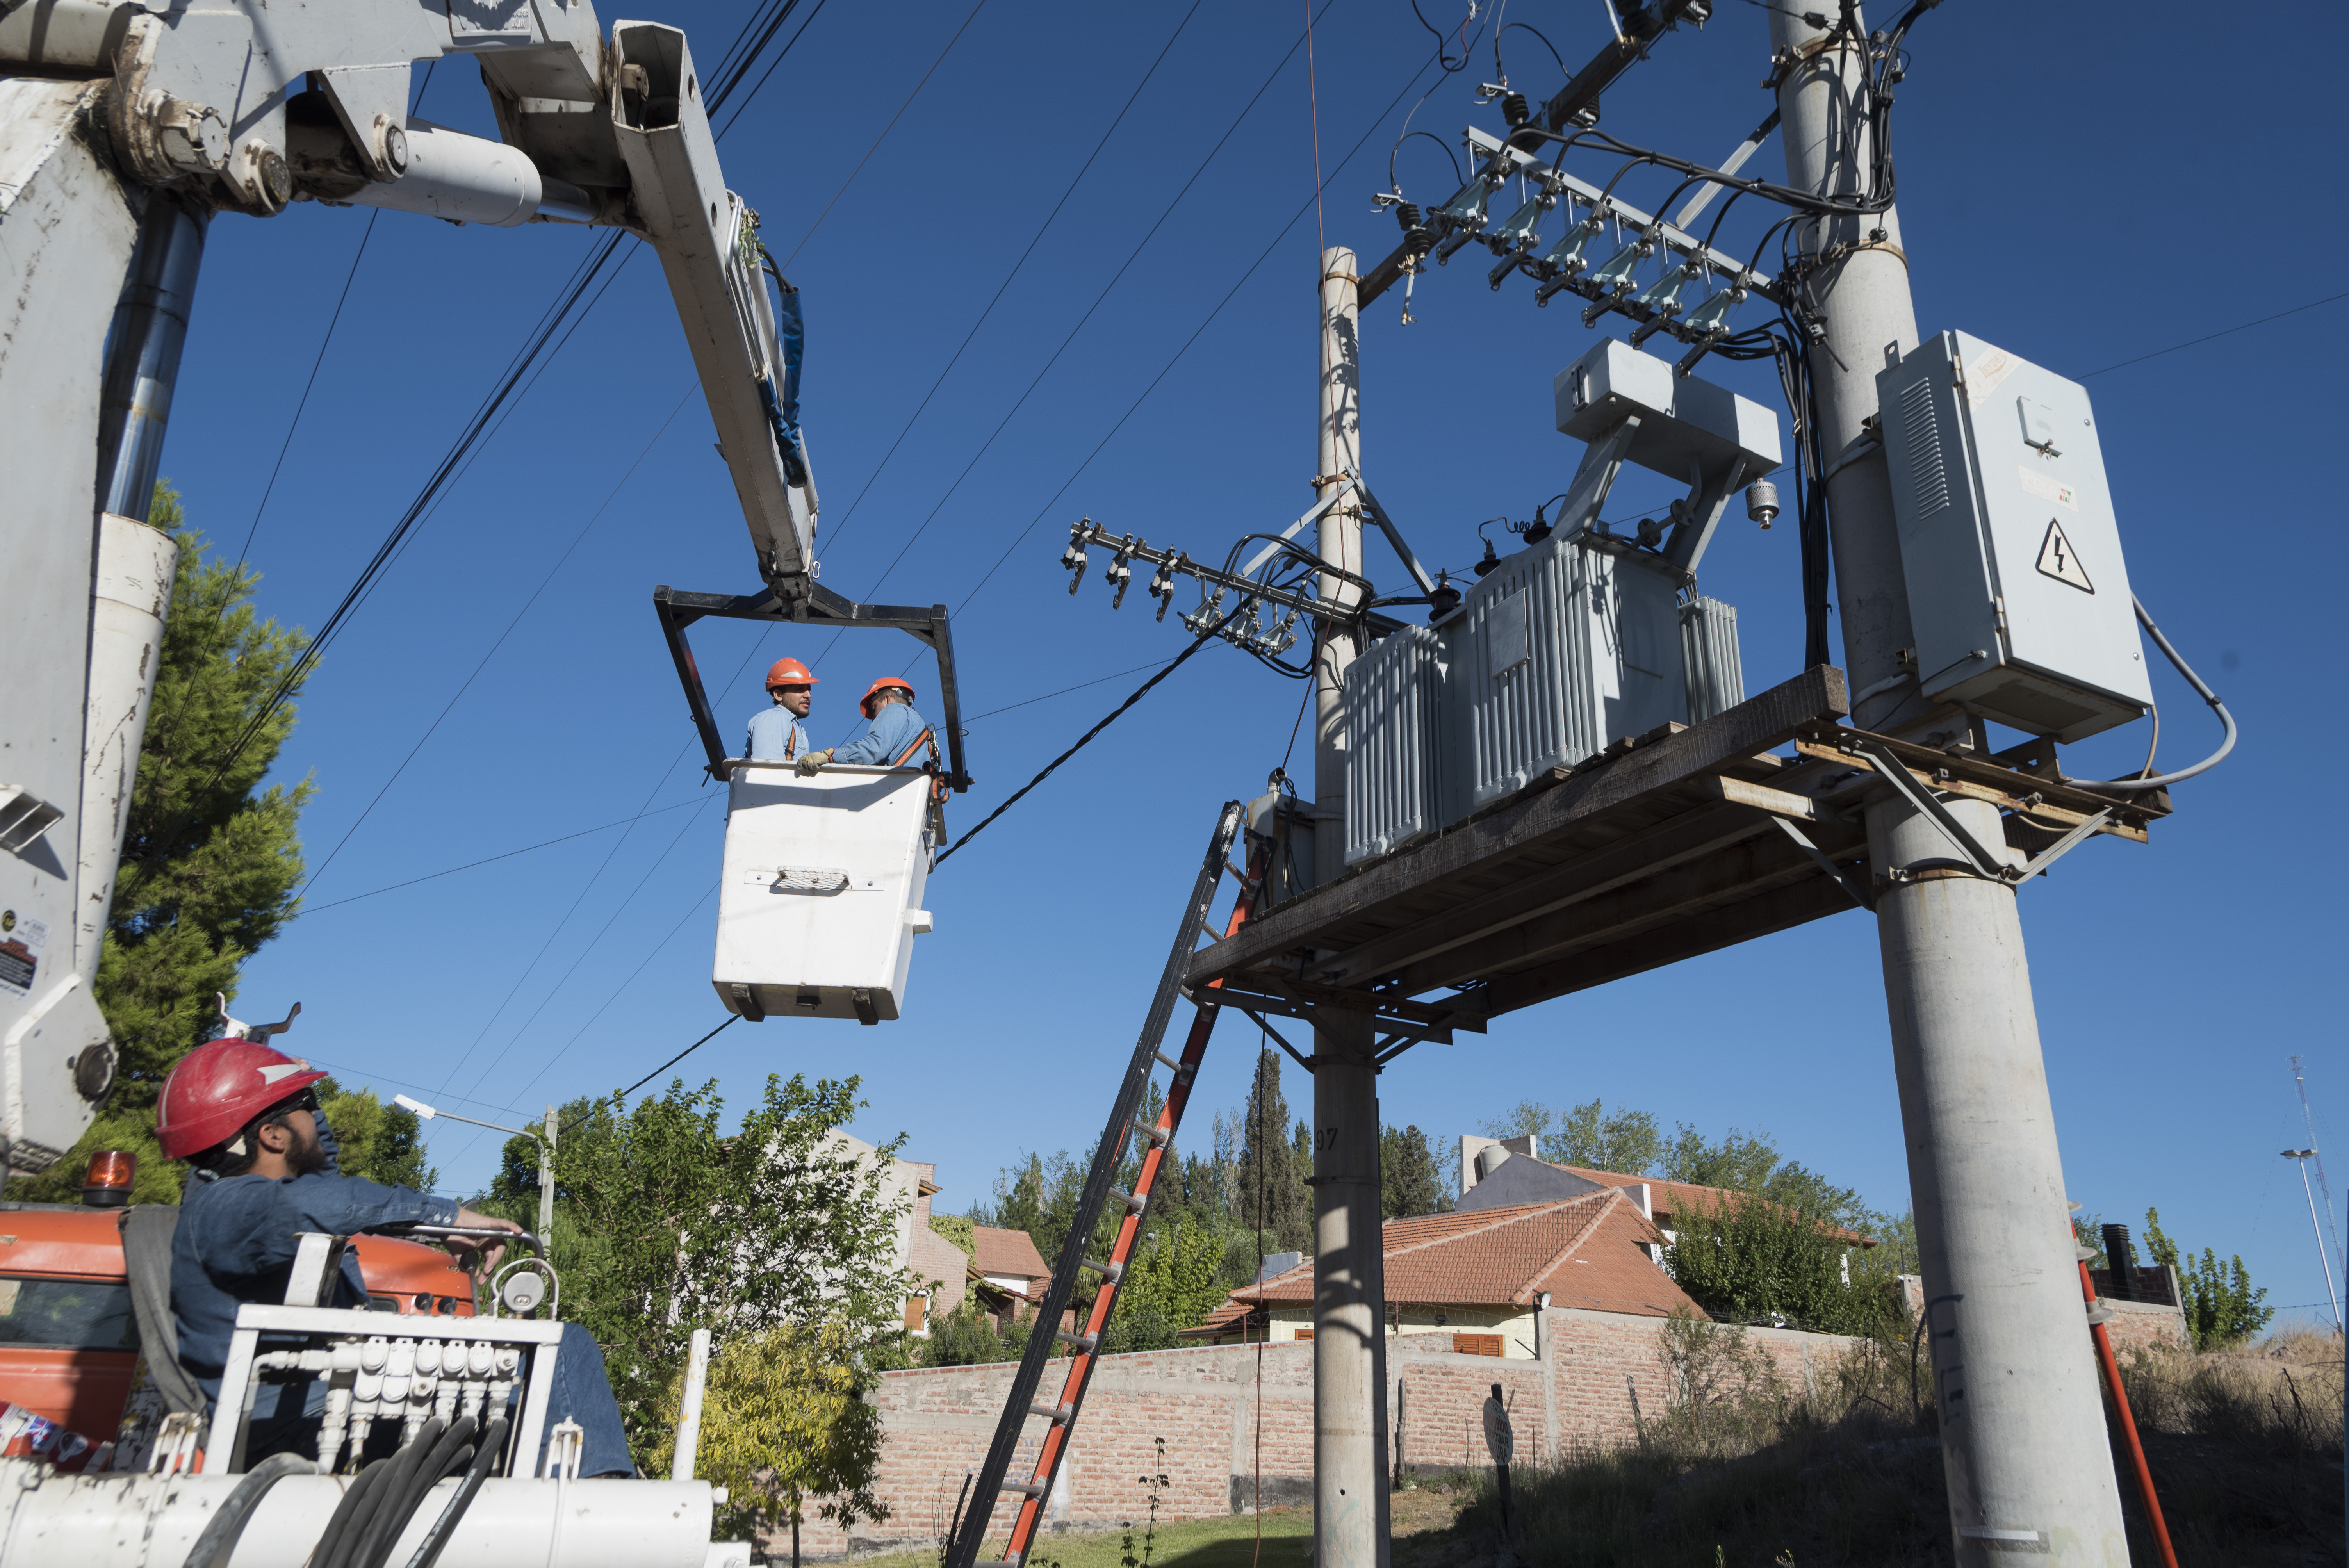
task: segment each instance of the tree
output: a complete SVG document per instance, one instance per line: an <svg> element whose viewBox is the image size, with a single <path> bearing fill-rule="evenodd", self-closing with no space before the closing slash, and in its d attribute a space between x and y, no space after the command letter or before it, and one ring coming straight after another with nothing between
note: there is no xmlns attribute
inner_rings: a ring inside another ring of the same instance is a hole
<svg viewBox="0 0 2349 1568"><path fill-rule="evenodd" d="M1178 1346L1178 1331L1196 1326L1228 1295L1220 1279L1226 1253L1221 1237L1188 1214L1138 1243L1118 1295L1104 1350L1112 1352Z"/></svg>
<svg viewBox="0 0 2349 1568"><path fill-rule="evenodd" d="M1664 1151L1662 1164L1665 1180L1746 1191L1761 1191L1781 1161L1769 1134L1748 1135L1734 1128L1718 1140L1708 1140L1695 1127L1682 1122Z"/></svg>
<svg viewBox="0 0 2349 1568"><path fill-rule="evenodd" d="M1448 1212L1452 1205L1438 1175L1426 1136L1413 1124L1401 1129L1388 1128L1382 1130L1381 1171L1384 1217L1393 1219Z"/></svg>
<svg viewBox="0 0 2349 1568"><path fill-rule="evenodd" d="M1674 1240L1665 1248L1665 1266L1682 1290L1717 1320L1736 1323L1784 1318L1806 1329L1834 1333L1867 1333L1891 1313L1894 1301L1880 1270L1870 1267L1857 1243L1826 1223L1750 1191L1728 1193L1674 1215Z"/></svg>
<svg viewBox="0 0 2349 1568"><path fill-rule="evenodd" d="M1281 1250L1307 1250L1311 1244L1311 1208L1289 1132L1289 1114L1281 1090L1279 1058L1270 1047L1261 1048L1245 1112L1237 1173L1242 1223L1255 1227L1261 1211L1261 1229L1275 1235Z"/></svg>
<svg viewBox="0 0 2349 1568"><path fill-rule="evenodd" d="M2253 1287L2239 1253L2223 1265L2207 1247L2199 1259L2186 1253L2160 1228L2157 1209L2147 1209L2145 1242L2156 1262L2175 1270L2180 1299L2196 1349L2210 1350L2242 1342L2263 1329L2275 1315L2275 1309L2265 1305L2266 1287Z"/></svg>
<svg viewBox="0 0 2349 1568"><path fill-rule="evenodd" d="M615 1395L640 1460L655 1451L664 1433L668 1387L695 1327L709 1327L728 1345L786 1326L837 1325L861 1346L902 1335L902 1306L912 1284L893 1261L905 1203L888 1192L887 1172L903 1137L864 1158L834 1135L860 1109L859 1079L807 1081L797 1074L787 1081L770 1076L761 1102L731 1135L722 1132L715 1081L688 1091L681 1081L629 1109L618 1094L602 1104L606 1126L559 1140L555 1161L565 1222L558 1225L556 1261L564 1282L563 1315L585 1326L604 1349Z"/></svg>
<svg viewBox="0 0 2349 1568"><path fill-rule="evenodd" d="M340 1150L338 1165L343 1174L429 1192L438 1185L439 1171L427 1164L419 1118L404 1108L382 1104L371 1088L345 1092L331 1077L315 1086L320 1101Z"/></svg>
<svg viewBox="0 0 2349 1568"><path fill-rule="evenodd" d="M1520 1102L1500 1117L1487 1119L1483 1125L1484 1135L1496 1139L1506 1140L1527 1137L1542 1140L1550 1137L1551 1114L1547 1108L1532 1100Z"/></svg>
<svg viewBox="0 0 2349 1568"><path fill-rule="evenodd" d="M1608 1115L1599 1098L1560 1113L1556 1153L1550 1157L1560 1162L1616 1174L1645 1175L1663 1159L1663 1138L1652 1113L1619 1109Z"/></svg>
<svg viewBox="0 0 2349 1568"><path fill-rule="evenodd" d="M154 1108L163 1078L188 1050L218 1034L218 993L236 997L242 965L293 917L304 866L297 825L312 785L259 787L295 723L290 701L263 716L264 707L308 645L302 633L258 617L251 603L260 574L204 553L202 535L188 526L178 491L159 482L148 521L176 538L181 548L101 957L92 989L119 1051L118 1078L109 1104L67 1157L11 1195L43 1201L70 1201L92 1150L125 1149L139 1156L134 1202L176 1203L184 1184L184 1167L164 1159L153 1133Z"/></svg>
<svg viewBox="0 0 2349 1568"><path fill-rule="evenodd" d="M728 1500L718 1507L718 1533L756 1535L788 1524L792 1536L792 1563L800 1563L799 1531L810 1499L822 1498L816 1514L847 1529L861 1520L885 1521L890 1512L871 1490L881 1455L881 1412L862 1398L876 1382L861 1324L837 1316L812 1323L782 1323L730 1339L709 1363L695 1473L725 1489ZM671 1378L648 1474L669 1472L684 1383L681 1373Z"/></svg>

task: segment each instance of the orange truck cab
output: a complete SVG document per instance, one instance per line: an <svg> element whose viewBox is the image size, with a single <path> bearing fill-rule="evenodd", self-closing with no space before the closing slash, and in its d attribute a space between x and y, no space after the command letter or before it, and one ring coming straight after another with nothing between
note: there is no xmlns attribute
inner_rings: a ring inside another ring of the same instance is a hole
<svg viewBox="0 0 2349 1568"><path fill-rule="evenodd" d="M95 1446L114 1439L132 1387L140 1344L120 1228L126 1209L0 1202L0 1410L9 1406ZM473 1281L443 1251L393 1237L362 1235L352 1238L373 1309L389 1314L474 1315ZM24 1445L14 1439L5 1444L10 1452Z"/></svg>

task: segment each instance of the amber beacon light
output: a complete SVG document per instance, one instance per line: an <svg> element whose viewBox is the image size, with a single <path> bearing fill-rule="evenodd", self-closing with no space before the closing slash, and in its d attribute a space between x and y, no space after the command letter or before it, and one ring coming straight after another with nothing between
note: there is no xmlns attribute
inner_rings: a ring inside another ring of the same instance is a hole
<svg viewBox="0 0 2349 1568"><path fill-rule="evenodd" d="M119 1207L129 1203L136 1174L136 1155L121 1150L100 1150L91 1156L81 1191L84 1204L92 1207Z"/></svg>

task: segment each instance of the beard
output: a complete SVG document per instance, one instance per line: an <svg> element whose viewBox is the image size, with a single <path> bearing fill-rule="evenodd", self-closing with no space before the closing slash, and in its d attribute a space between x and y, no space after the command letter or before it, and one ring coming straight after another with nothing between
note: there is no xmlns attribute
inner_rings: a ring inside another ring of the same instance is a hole
<svg viewBox="0 0 2349 1568"><path fill-rule="evenodd" d="M299 1139L285 1155L289 1176L296 1178L332 1170L332 1163L315 1130L306 1137Z"/></svg>

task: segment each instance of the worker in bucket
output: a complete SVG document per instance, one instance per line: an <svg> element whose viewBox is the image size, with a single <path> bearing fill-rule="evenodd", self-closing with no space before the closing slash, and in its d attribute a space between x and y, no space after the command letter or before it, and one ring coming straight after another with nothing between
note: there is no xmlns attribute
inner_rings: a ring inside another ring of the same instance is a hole
<svg viewBox="0 0 2349 1568"><path fill-rule="evenodd" d="M767 673L765 686L772 706L750 719L744 756L753 760L791 762L808 754L812 748L802 723L812 708L812 688L818 681L806 665L793 657L777 660Z"/></svg>
<svg viewBox="0 0 2349 1568"><path fill-rule="evenodd" d="M172 1241L171 1292L181 1362L210 1400L216 1400L239 1305L283 1303L302 1232L346 1236L405 1222L518 1233L515 1223L463 1208L454 1200L340 1174L324 1140L315 1085L327 1075L263 1043L234 1037L212 1040L189 1053L170 1073L160 1093L157 1131L165 1155L194 1164ZM595 1341L576 1325L564 1325L556 1357L548 1422L572 1419L584 1429L581 1475L633 1475L622 1423ZM327 1384L316 1379L306 1386L264 1383L254 1391L248 1461L278 1452L316 1453ZM345 1250L328 1307L364 1308L369 1304L355 1250ZM495 1268L502 1247L450 1237L451 1248L479 1257L483 1272Z"/></svg>
<svg viewBox="0 0 2349 1568"><path fill-rule="evenodd" d="M936 751L931 728L912 706L916 691L907 682L895 676L875 679L859 704L870 725L865 735L846 746L802 754L797 766L802 775L812 776L828 763L877 767L905 767L926 744Z"/></svg>

